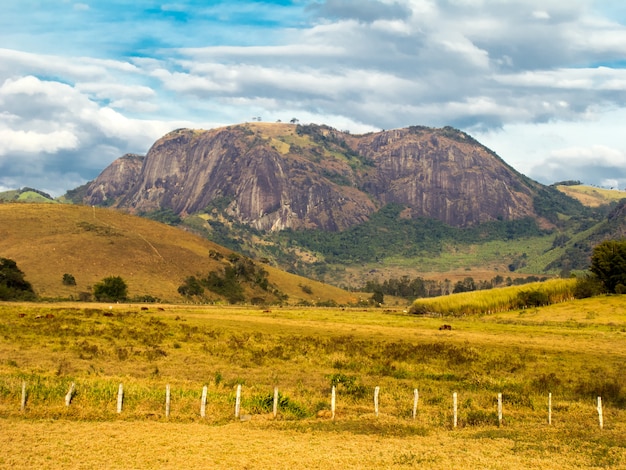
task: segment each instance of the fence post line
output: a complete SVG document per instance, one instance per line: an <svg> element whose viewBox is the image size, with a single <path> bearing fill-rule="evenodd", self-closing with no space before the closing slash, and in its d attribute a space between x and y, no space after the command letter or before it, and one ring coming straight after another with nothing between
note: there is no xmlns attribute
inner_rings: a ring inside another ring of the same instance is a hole
<svg viewBox="0 0 626 470"><path fill-rule="evenodd" d="M239 418L240 417L241 399L241 384L238 384L236 392L235 416L235 418Z"/></svg>
<svg viewBox="0 0 626 470"><path fill-rule="evenodd" d="M503 413L502 402L502 393L498 393L498 418L499 426L502 426Z"/></svg>
<svg viewBox="0 0 626 470"><path fill-rule="evenodd" d="M379 395L380 387L378 386L376 386L374 390L374 402L375 414L377 418L379 415Z"/></svg>
<svg viewBox="0 0 626 470"><path fill-rule="evenodd" d="M453 392L453 427L455 428L457 427L458 417L457 413L458 409L458 401L457 392Z"/></svg>
<svg viewBox="0 0 626 470"><path fill-rule="evenodd" d="M336 403L336 389L334 385L332 386L331 397L331 417L333 421L335 419Z"/></svg>
<svg viewBox="0 0 626 470"><path fill-rule="evenodd" d="M415 419L416 419L419 396L419 393L417 388L415 389L414 390L414 396L413 403L412 418Z"/></svg>
<svg viewBox="0 0 626 470"><path fill-rule="evenodd" d="M274 387L273 406L273 417L275 418L277 417L278 405L278 400L279 396L278 387L276 386Z"/></svg>
<svg viewBox="0 0 626 470"><path fill-rule="evenodd" d="M206 414L206 410L207 394L208 389L206 385L205 385L202 390L201 403L200 410L200 414L202 418L205 418Z"/></svg>
<svg viewBox="0 0 626 470"><path fill-rule="evenodd" d="M124 384L120 383L118 388L117 403L117 412L119 415L122 411L123 403L123 396L124 394L123 389L123 385Z"/></svg>
<svg viewBox="0 0 626 470"><path fill-rule="evenodd" d="M22 383L21 396L21 411L23 412L25 411L26 403L26 381L23 381Z"/></svg>
<svg viewBox="0 0 626 470"><path fill-rule="evenodd" d="M597 399L597 408L599 419L599 423L600 429L603 429L603 415L602 404L602 400L600 396L598 396Z"/></svg>
<svg viewBox="0 0 626 470"><path fill-rule="evenodd" d="M72 382L67 393L65 397L65 403L66 407L69 407L71 403L72 397L73 399L73 394L75 390L75 384L76 383Z"/></svg>
<svg viewBox="0 0 626 470"><path fill-rule="evenodd" d="M170 386L168 383L166 386L166 395L165 408L166 418L169 418L170 414L171 396L170 390Z"/></svg>
<svg viewBox="0 0 626 470"><path fill-rule="evenodd" d="M552 393L549 393L548 398L548 424L551 425L552 423Z"/></svg>

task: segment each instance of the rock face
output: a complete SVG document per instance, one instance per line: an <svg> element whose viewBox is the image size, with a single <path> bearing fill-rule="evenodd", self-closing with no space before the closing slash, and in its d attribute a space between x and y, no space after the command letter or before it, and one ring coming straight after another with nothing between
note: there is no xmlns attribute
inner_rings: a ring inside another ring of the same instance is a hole
<svg viewBox="0 0 626 470"><path fill-rule="evenodd" d="M170 209L183 216L220 207L236 220L261 230L312 228L335 231L364 222L375 211L389 203L406 205L405 216L435 218L454 226L466 226L497 219L509 220L533 215L533 196L541 185L524 177L503 162L499 157L464 133L450 128L436 129L417 127L360 135L349 135L326 126L253 123L205 131L183 129L169 133L154 144L139 167L139 157L125 156L116 161L89 185L84 203L93 204L109 203L132 212L149 212L162 209Z"/></svg>
<svg viewBox="0 0 626 470"><path fill-rule="evenodd" d="M139 177L143 163L144 156L133 154L126 154L116 160L103 171L95 180L88 184L86 191L87 195L87 202L91 205L111 205L130 191Z"/></svg>

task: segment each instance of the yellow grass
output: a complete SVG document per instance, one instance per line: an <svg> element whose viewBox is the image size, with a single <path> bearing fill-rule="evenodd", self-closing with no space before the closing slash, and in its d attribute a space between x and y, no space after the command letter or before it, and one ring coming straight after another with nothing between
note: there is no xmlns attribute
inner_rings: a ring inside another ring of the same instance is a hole
<svg viewBox="0 0 626 470"><path fill-rule="evenodd" d="M275 308L268 312L258 309L160 305L143 312L138 305L74 304L0 304L0 425L0 468L197 468L477 468L623 468L626 463L626 384L622 377L626 355L626 310L621 296L608 296L533 309L488 315L440 319L409 316L400 310ZM269 410L258 411L254 399L269 395L274 387L308 412L299 418L282 408L276 420ZM329 419L330 376L353 376L365 389L364 397L352 396L344 385L339 385L336 421ZM251 418L242 422L233 418L235 384L243 384L242 411ZM496 393L504 393L504 420L501 426L494 422ZM595 399L597 389L604 395L604 430L599 430ZM209 401L205 420L198 415L201 386L208 385ZM122 415L115 413L115 394L121 381L127 394ZM459 428L452 429L451 392L459 395ZM165 384L172 385L172 415L166 419L163 406ZM374 386L381 386L380 416L375 417L371 396ZM70 382L77 383L77 395L69 408L62 401ZM421 391L417 420L410 419L414 387ZM20 412L21 381L29 383L26 411ZM553 425L547 425L547 391L553 392ZM452 325L452 331L438 331L443 321ZM148 356L155 347L166 354ZM126 358L118 355L120 348L131 352Z"/></svg>
<svg viewBox="0 0 626 470"><path fill-rule="evenodd" d="M525 292L540 292L546 295L551 303L558 303L573 299L573 291L576 284L576 279L555 279L542 282L538 282L515 286L467 292L431 298L417 299L414 303L412 308L423 306L428 312L449 315L464 315L489 314L507 311L518 308L517 304L519 294Z"/></svg>
<svg viewBox="0 0 626 470"><path fill-rule="evenodd" d="M295 431L285 428L279 423L233 423L215 428L197 423L189 424L126 422L82 423L63 421L44 422L40 421L0 420L0 468L77 468L138 469L142 468L283 469L305 468L310 469L344 469L423 468L448 470L457 468L480 469L539 469L618 468L624 461L624 447L612 447L606 450L594 449L594 441L619 438L615 431L587 430L588 448L581 452L571 440L561 438L568 431L560 426L538 426L524 431L533 439L519 439L518 434L507 430L479 430L439 431L427 436L405 438L376 432L365 434L351 431L347 424L316 426ZM386 429L371 419L371 428ZM392 423L388 423L388 430L392 430Z"/></svg>
<svg viewBox="0 0 626 470"><path fill-rule="evenodd" d="M571 197L572 197L578 200L584 205L591 207L596 207L607 204L614 201L618 201L626 197L626 191L598 188L585 185L567 186L561 185L556 188Z"/></svg>
<svg viewBox="0 0 626 470"><path fill-rule="evenodd" d="M187 276L206 276L210 270L222 269L220 263L207 256L212 249L226 255L231 251L186 231L142 218L107 209L57 204L6 204L0 204L0 257L14 259L39 296L47 298L78 298L80 292L90 291L94 284L109 276L120 276L128 283L130 298L148 295L170 302L184 302L177 290ZM312 302L332 300L342 305L353 301L354 295L338 288L303 278L257 263L269 272L270 283L289 296L289 301L293 303L303 300ZM77 286L64 286L61 281L65 273L72 274L76 280ZM305 293L300 286L311 285L312 294Z"/></svg>

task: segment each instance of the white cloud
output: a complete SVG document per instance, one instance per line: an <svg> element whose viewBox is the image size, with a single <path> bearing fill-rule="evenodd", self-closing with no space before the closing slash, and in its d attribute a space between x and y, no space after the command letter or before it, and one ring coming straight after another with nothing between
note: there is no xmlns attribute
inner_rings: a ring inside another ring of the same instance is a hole
<svg viewBox="0 0 626 470"><path fill-rule="evenodd" d="M547 182L565 170L598 183L615 173L626 148L614 135L622 135L623 110L626 102L626 70L618 65L626 55L626 28L604 3L591 0L414 0L320 1L308 8L298 1L282 6L256 2L239 5L228 2L199 7L186 0L166 4L142 18L144 7L128 6L122 19L109 2L64 2L62 8L33 12L27 19L23 8L7 5L0 61L0 139L2 186L18 177L17 164L6 160L17 153L23 162L36 161L47 173L58 175L69 168L86 178L124 152L145 152L153 140L174 127L211 127L261 116L269 120L298 118L303 122L325 123L355 132L420 124L434 126L452 125L464 129L495 150L520 171ZM285 25L271 29L269 19Z"/></svg>
<svg viewBox="0 0 626 470"><path fill-rule="evenodd" d="M47 133L42 133L34 131L27 131L4 129L0 129L0 157L14 153L38 153L42 152L49 153L54 153L61 150L76 149L79 143L77 136L67 130L55 131Z"/></svg>

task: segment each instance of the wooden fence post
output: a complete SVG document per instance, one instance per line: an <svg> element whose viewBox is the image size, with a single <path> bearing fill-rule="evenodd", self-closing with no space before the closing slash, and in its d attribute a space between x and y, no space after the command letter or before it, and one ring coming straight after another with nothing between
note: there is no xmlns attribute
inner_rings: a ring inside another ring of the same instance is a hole
<svg viewBox="0 0 626 470"><path fill-rule="evenodd" d="M277 417L278 405L278 397L279 399L278 387L274 387L273 406L273 417L275 418Z"/></svg>
<svg viewBox="0 0 626 470"><path fill-rule="evenodd" d="M200 414L202 418L205 418L206 414L206 410L207 394L208 389L206 385L203 388L202 393L200 410Z"/></svg>
<svg viewBox="0 0 626 470"><path fill-rule="evenodd" d="M453 427L456 428L458 420L457 419L458 415L457 413L458 409L458 405L457 392L453 392Z"/></svg>
<svg viewBox="0 0 626 470"><path fill-rule="evenodd" d="M498 420L499 426L502 426L503 413L502 400L502 393L498 393Z"/></svg>
<svg viewBox="0 0 626 470"><path fill-rule="evenodd" d="M553 394L549 393L548 400L548 424L551 425L552 423L552 395Z"/></svg>
<svg viewBox="0 0 626 470"><path fill-rule="evenodd" d="M603 415L602 404L602 400L600 396L598 396L597 399L597 408L599 419L599 423L600 429L603 429Z"/></svg>
<svg viewBox="0 0 626 470"><path fill-rule="evenodd" d="M331 393L331 417L333 421L335 419L336 403L336 389L334 385L333 385Z"/></svg>
<svg viewBox="0 0 626 470"><path fill-rule="evenodd" d="M375 414L377 418L379 415L379 395L380 387L378 386L376 386L374 390L374 402Z"/></svg>
<svg viewBox="0 0 626 470"><path fill-rule="evenodd" d="M117 403L117 412L119 415L122 411L123 403L123 398L124 394L123 389L123 385L124 384L120 383L118 388Z"/></svg>
<svg viewBox="0 0 626 470"><path fill-rule="evenodd" d="M65 403L66 407L69 407L71 403L72 397L73 399L73 394L75 390L75 384L76 383L72 382L67 393L65 397Z"/></svg>
<svg viewBox="0 0 626 470"><path fill-rule="evenodd" d="M170 386L168 383L166 386L166 393L165 410L166 418L169 418L170 414L171 396L170 390Z"/></svg>
<svg viewBox="0 0 626 470"><path fill-rule="evenodd" d="M414 396L413 403L412 418L415 419L416 419L417 411L419 396L418 389L414 389Z"/></svg>
<svg viewBox="0 0 626 470"><path fill-rule="evenodd" d="M26 383L24 380L22 383L21 402L21 411L23 412L25 411L26 403L26 396L27 398L26 391Z"/></svg>
<svg viewBox="0 0 626 470"><path fill-rule="evenodd" d="M240 417L241 399L241 384L238 384L236 392L235 416L235 418L239 418Z"/></svg>

